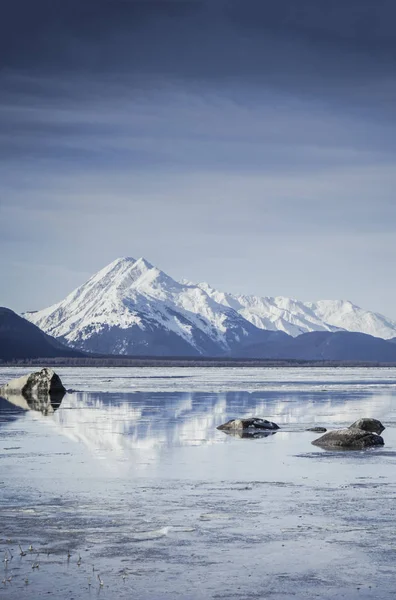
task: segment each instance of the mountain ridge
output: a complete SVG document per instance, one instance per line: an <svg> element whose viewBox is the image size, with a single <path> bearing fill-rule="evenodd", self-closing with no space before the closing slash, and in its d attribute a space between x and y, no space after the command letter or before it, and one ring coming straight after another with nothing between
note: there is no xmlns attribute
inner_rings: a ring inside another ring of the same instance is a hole
<svg viewBox="0 0 396 600"><path fill-rule="evenodd" d="M85 355L81 352L75 351L69 347L63 345L57 340L49 336L32 323L18 315L10 309L5 307L0 307L0 360L5 361L34 358L53 358L60 357L65 358L82 357Z"/></svg>
<svg viewBox="0 0 396 600"><path fill-rule="evenodd" d="M279 296L274 297L253 295L233 294L218 291L205 282L196 284L218 302L231 306L257 327L283 331L294 337L312 331L354 331L388 339L395 337L396 327L396 322L379 313L365 310L348 300L319 300L315 302L305 302L290 298Z"/></svg>
<svg viewBox="0 0 396 600"><path fill-rule="evenodd" d="M328 301L306 302L280 297L238 296L216 290L206 283L197 284L175 280L143 258L126 257L117 259L102 269L73 291L62 301L43 310L25 313L23 316L48 334L73 347L86 351L104 354L176 356L243 356L246 348L264 344L268 347L279 342L286 343L288 336L294 337L315 331L332 332L357 329L358 333L390 338L396 337L396 323L379 314L364 310L348 301Z"/></svg>
<svg viewBox="0 0 396 600"><path fill-rule="evenodd" d="M274 333L258 329L231 308L219 304L198 287L180 283L161 271L143 258L135 259L130 257L115 260L94 275L84 284L72 292L62 301L44 310L23 315L49 334L74 347L93 352L109 354L146 354L209 355L214 356L231 354L236 347L241 347L255 340L259 342L273 337ZM283 335L275 331L275 337Z"/></svg>
<svg viewBox="0 0 396 600"><path fill-rule="evenodd" d="M256 344L241 350L241 358L285 360L320 361L333 362L352 362L373 363L377 362L392 363L396 362L396 344L382 338L374 337L364 333L343 331L330 332L326 331L318 331L303 334L294 338L290 336L288 340L273 343L269 347L264 345Z"/></svg>

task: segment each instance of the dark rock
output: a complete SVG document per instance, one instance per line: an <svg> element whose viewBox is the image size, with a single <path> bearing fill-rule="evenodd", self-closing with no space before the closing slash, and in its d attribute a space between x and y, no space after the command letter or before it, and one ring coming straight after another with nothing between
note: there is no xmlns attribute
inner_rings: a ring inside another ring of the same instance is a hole
<svg viewBox="0 0 396 600"><path fill-rule="evenodd" d="M323 427L314 427L306 429L306 431L314 432L319 433L323 433L327 432L327 429Z"/></svg>
<svg viewBox="0 0 396 600"><path fill-rule="evenodd" d="M314 445L319 446L324 448L333 449L341 448L346 449L358 450L370 447L384 445L384 441L382 437L374 433L360 429L355 427L331 431L326 433L322 436L311 443Z"/></svg>
<svg viewBox="0 0 396 600"><path fill-rule="evenodd" d="M259 418L248 418L246 419L233 419L223 424L218 426L217 429L225 431L261 430L276 430L280 427L276 424L267 420Z"/></svg>
<svg viewBox="0 0 396 600"><path fill-rule="evenodd" d="M43 368L42 370L13 380L0 389L0 394L10 402L26 410L37 410L45 414L52 412L58 408L66 392L66 391L58 375L51 368Z"/></svg>
<svg viewBox="0 0 396 600"><path fill-rule="evenodd" d="M379 435L386 429L379 420L370 418L362 418L352 424L349 428L353 429L357 428L362 430L375 433Z"/></svg>

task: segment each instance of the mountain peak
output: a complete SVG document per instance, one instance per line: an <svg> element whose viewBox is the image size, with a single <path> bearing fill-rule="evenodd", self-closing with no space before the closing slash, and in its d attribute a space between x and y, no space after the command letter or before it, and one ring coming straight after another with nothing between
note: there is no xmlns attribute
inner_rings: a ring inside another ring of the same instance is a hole
<svg viewBox="0 0 396 600"><path fill-rule="evenodd" d="M155 268L152 264L143 257L140 257L135 261L135 265L133 266L137 267L147 269L147 270Z"/></svg>
<svg viewBox="0 0 396 600"><path fill-rule="evenodd" d="M118 265L123 265L132 264L136 263L136 259L128 256L129 257L120 257L116 259L110 263L105 267L104 268L114 267Z"/></svg>
<svg viewBox="0 0 396 600"><path fill-rule="evenodd" d="M79 288L80 290L87 286L93 290L96 297L96 302L98 302L110 293L116 293L117 289L119 294L124 295L130 291L138 288L142 285L146 287L161 275L161 271L155 267L143 257L137 259L130 257L123 257L117 259L105 267L95 275L85 284Z"/></svg>
<svg viewBox="0 0 396 600"><path fill-rule="evenodd" d="M249 338L256 339L263 337L263 333L237 313L214 301L202 290L196 286L183 286L142 257L135 259L128 257L115 260L56 305L26 316L31 321L76 347L83 347L90 351L120 354L154 354L158 353L215 355L230 352L232 348Z"/></svg>
<svg viewBox="0 0 396 600"><path fill-rule="evenodd" d="M126 257L120 257L116 259L103 268L99 273L106 272L111 272L115 270L123 269L136 268L149 270L155 268L152 264L143 257L139 257L138 259L128 256Z"/></svg>
<svg viewBox="0 0 396 600"><path fill-rule="evenodd" d="M89 282L95 284L101 281L113 282L115 284L126 276L131 275L136 279L138 277L142 274L156 268L143 257L136 259L132 257L120 257L110 263L90 278Z"/></svg>

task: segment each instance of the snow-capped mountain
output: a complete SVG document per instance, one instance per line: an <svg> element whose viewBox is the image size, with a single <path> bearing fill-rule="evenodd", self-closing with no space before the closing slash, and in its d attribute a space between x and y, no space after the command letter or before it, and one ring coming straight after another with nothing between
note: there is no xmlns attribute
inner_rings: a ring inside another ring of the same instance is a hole
<svg viewBox="0 0 396 600"><path fill-rule="evenodd" d="M275 336L257 328L231 308L218 303L198 286L179 283L143 259L121 258L107 266L70 294L61 302L46 309L23 315L46 332L76 348L98 353L133 355L224 355L253 342L259 343Z"/></svg>
<svg viewBox="0 0 396 600"><path fill-rule="evenodd" d="M396 323L378 314L364 310L346 301L320 301L315 303L303 302L280 297L239 296L217 291L205 283L197 284L176 281L144 259L120 258L104 268L60 302L46 309L35 312L25 313L24 317L39 327L46 333L78 349L106 354L195 356L246 355L243 350L249 346L265 345L264 354L270 356L272 344L289 340L286 334L294 337L314 331L330 332L344 330L363 333L387 339L396 337Z"/></svg>
<svg viewBox="0 0 396 600"><path fill-rule="evenodd" d="M323 300L315 302L304 302L283 297L263 297L251 295L234 295L216 290L206 283L201 283L197 285L217 302L234 309L247 320L259 328L270 330L282 331L294 337L304 333L315 331L337 331L344 330L352 332L358 332L386 339L395 338L396 328L396 322L391 320L380 314L363 309L353 304L349 301L337 300Z"/></svg>

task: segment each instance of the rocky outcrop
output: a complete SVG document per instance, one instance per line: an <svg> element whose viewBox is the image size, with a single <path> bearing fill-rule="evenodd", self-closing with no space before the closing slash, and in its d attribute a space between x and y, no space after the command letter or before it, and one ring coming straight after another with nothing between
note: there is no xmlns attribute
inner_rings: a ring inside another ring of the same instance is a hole
<svg viewBox="0 0 396 600"><path fill-rule="evenodd" d="M59 406L66 391L59 376L50 368L43 368L41 371L20 377L11 381L0 389L0 395L15 405L26 410L37 410L45 414L52 412Z"/></svg>
<svg viewBox="0 0 396 600"><path fill-rule="evenodd" d="M257 418L248 418L244 419L233 419L223 424L218 426L217 429L228 432L239 431L251 431L259 430L263 431L268 430L278 430L279 426L276 424L265 419Z"/></svg>
<svg viewBox="0 0 396 600"><path fill-rule="evenodd" d="M384 439L379 435L385 428L381 422L375 419L360 419L347 428L328 432L319 438L313 441L312 444L328 449L344 449L359 450L371 447L380 446L384 446Z"/></svg>

